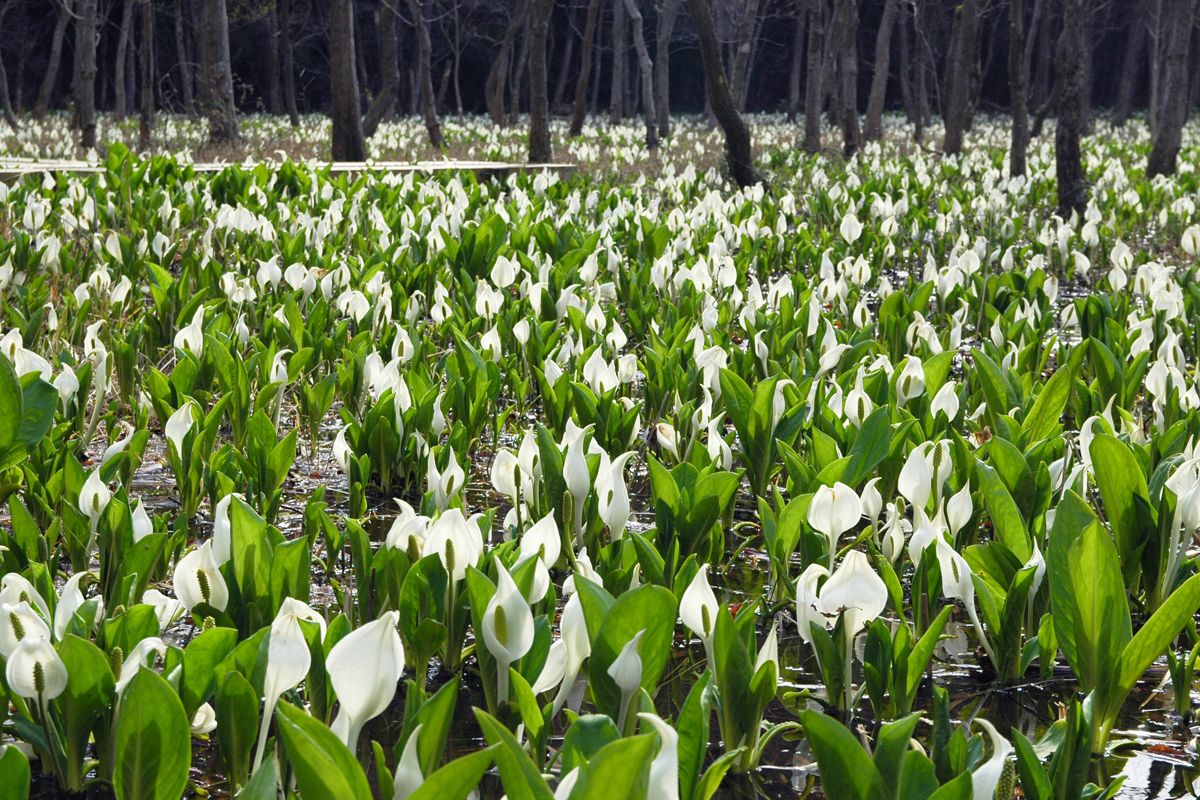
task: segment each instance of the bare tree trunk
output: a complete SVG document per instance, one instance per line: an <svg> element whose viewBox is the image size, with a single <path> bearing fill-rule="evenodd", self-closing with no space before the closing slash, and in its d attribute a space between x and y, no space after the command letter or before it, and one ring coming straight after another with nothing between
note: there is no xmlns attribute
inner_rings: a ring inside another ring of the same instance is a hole
<svg viewBox="0 0 1200 800"><path fill-rule="evenodd" d="M114 77L115 99L114 117L118 120L122 120L128 112L128 106L126 90L126 58L130 37L134 0L126 0L122 14L122 18L116 53Z"/></svg>
<svg viewBox="0 0 1200 800"><path fill-rule="evenodd" d="M442 76L439 83L436 100L436 108L439 113L445 113L446 105L446 98L449 88L454 66L453 59L449 59L444 63Z"/></svg>
<svg viewBox="0 0 1200 800"><path fill-rule="evenodd" d="M789 78L789 88L787 112L787 119L789 123L794 123L799 113L801 97L801 76L803 61L803 48L806 30L805 25L807 17L807 0L798 0L797 7L796 21L792 49L792 57Z"/></svg>
<svg viewBox="0 0 1200 800"><path fill-rule="evenodd" d="M863 136L866 141L875 141L882 138L882 115L886 98L886 90L890 75L890 56L892 32L898 9L898 0L887 0L876 39L875 58L875 67L867 107Z"/></svg>
<svg viewBox="0 0 1200 800"><path fill-rule="evenodd" d="M293 42L291 32L291 0L279 0L279 19L281 43L283 89L284 101L292 127L298 127L300 123L296 98L293 56Z"/></svg>
<svg viewBox="0 0 1200 800"><path fill-rule="evenodd" d="M655 108L658 119L658 135L660 140L669 138L671 134L670 93L670 76L669 67L670 45L681 5L681 0L665 0L657 9L656 50L654 66Z"/></svg>
<svg viewBox="0 0 1200 800"><path fill-rule="evenodd" d="M953 54L953 68L948 68L946 93L944 154L955 155L961 153L969 102L972 65L976 60L977 0L964 0L960 8L956 44Z"/></svg>
<svg viewBox="0 0 1200 800"><path fill-rule="evenodd" d="M580 136L586 115L588 80L592 70L593 52L595 48L595 37L600 8L602 0L593 0L589 3L581 49L581 67L577 81L572 120L569 135L573 137Z"/></svg>
<svg viewBox="0 0 1200 800"><path fill-rule="evenodd" d="M71 10L74 0L59 0L60 8L51 42L49 59L46 73L41 84L38 96L33 109L33 117L40 120L46 113L56 81L62 58L62 48L66 27L71 18Z"/></svg>
<svg viewBox="0 0 1200 800"><path fill-rule="evenodd" d="M151 0L142 0L142 51L141 55L142 85L141 112L139 130L139 142L142 151L149 151L154 123L154 48L153 44L154 22L154 8Z"/></svg>
<svg viewBox="0 0 1200 800"><path fill-rule="evenodd" d="M857 48L857 35L859 18L857 0L839 0L839 9L841 16L839 27L840 44L841 98L841 118L843 137L844 155L849 160L859 149L861 137L857 104L858 61Z"/></svg>
<svg viewBox="0 0 1200 800"><path fill-rule="evenodd" d="M231 70L228 31L228 19L225 0L201 0L200 47L201 52L200 91L205 112L210 121L210 137L213 142L236 141L239 137L237 123Z"/></svg>
<svg viewBox="0 0 1200 800"><path fill-rule="evenodd" d="M1157 129L1157 123L1161 104L1162 66L1165 59L1163 49L1167 33L1164 29L1163 22L1164 0L1152 0L1151 4L1154 8L1154 13L1148 16L1148 23L1151 27L1150 34L1151 41L1150 56L1150 95L1148 107L1148 122L1152 139Z"/></svg>
<svg viewBox="0 0 1200 800"><path fill-rule="evenodd" d="M561 109L564 101L564 97L574 54L575 36L576 7L572 5L569 10L568 21L565 38L565 45L560 69L550 107L555 110Z"/></svg>
<svg viewBox="0 0 1200 800"><path fill-rule="evenodd" d="M1123 126L1132 112L1134 94L1140 80L1146 47L1146 26L1145 15L1148 3L1144 0L1139 5L1139 10L1130 23L1128 33L1128 40L1124 54L1118 87L1117 99L1114 108L1113 121L1116 126Z"/></svg>
<svg viewBox="0 0 1200 800"><path fill-rule="evenodd" d="M2 57L0 60L0 109L2 109L5 120L14 131L19 131L20 127L14 111L9 92L8 80ZM9 9L8 3L4 3L0 8L0 30L3 30L3 18Z"/></svg>
<svg viewBox="0 0 1200 800"><path fill-rule="evenodd" d="M331 152L333 161L354 162L365 161L367 154L361 122L361 115L356 67L354 16L353 0L332 0L330 7L330 55L332 118Z"/></svg>
<svg viewBox="0 0 1200 800"><path fill-rule="evenodd" d="M1057 61L1058 79L1062 87L1056 134L1056 167L1058 187L1058 213L1066 219L1073 211L1082 214L1086 206L1088 195L1080 148L1083 120L1084 93L1086 89L1084 72L1086 17L1088 0L1063 0L1063 29L1058 45Z"/></svg>
<svg viewBox="0 0 1200 800"><path fill-rule="evenodd" d="M192 73L190 59L187 50L183 15L182 0L174 0L174 24L178 63L181 73L181 87L185 111L189 116L194 114L194 102Z"/></svg>
<svg viewBox="0 0 1200 800"><path fill-rule="evenodd" d="M418 41L418 82L425 121L431 144L436 149L441 150L445 145L437 115L432 79L432 48L429 31L422 5L422 0L408 0L409 7Z"/></svg>
<svg viewBox="0 0 1200 800"><path fill-rule="evenodd" d="M916 118L914 124L914 140L918 145L924 142L924 131L929 112L927 76L927 56L929 48L925 33L926 29L926 0L917 0L914 9L914 28L915 44L917 53L914 72L915 88Z"/></svg>
<svg viewBox="0 0 1200 800"><path fill-rule="evenodd" d="M803 147L807 152L817 152L822 148L821 125L821 112L824 95L824 41L825 23L823 18L824 0L811 0L809 8L809 20L806 87L805 92L805 137Z"/></svg>
<svg viewBox="0 0 1200 800"><path fill-rule="evenodd" d="M740 109L744 108L745 95L748 91L747 81L756 29L759 19L760 0L746 0L742 17L738 29L738 38L735 44L736 49L732 62L731 76L732 84L731 90L735 102Z"/></svg>
<svg viewBox="0 0 1200 800"><path fill-rule="evenodd" d="M1028 112L1026 78L1024 59L1024 0L1010 0L1009 19L1009 51L1008 58L1011 105L1013 119L1010 152L1010 175L1015 176L1026 174L1026 151L1028 139Z"/></svg>
<svg viewBox="0 0 1200 800"><path fill-rule="evenodd" d="M97 16L97 0L82 0L80 7L80 18L78 22L80 33L79 39L81 46L78 56L79 64L78 108L81 133L80 146L85 150L96 147L95 90L95 80L97 71L96 58Z"/></svg>
<svg viewBox="0 0 1200 800"><path fill-rule="evenodd" d="M1166 29L1168 36L1163 83L1163 99L1158 125L1153 138L1153 147L1147 162L1146 177L1150 179L1158 175L1171 175L1175 173L1177 156L1181 146L1182 129L1187 116L1189 51L1193 23L1195 0L1166 0Z"/></svg>
<svg viewBox="0 0 1200 800"><path fill-rule="evenodd" d="M1063 91L1063 85L1061 77L1056 80L1050 93L1043 104L1036 110L1030 132L1030 139L1040 137L1044 123L1050 112L1059 106Z"/></svg>
<svg viewBox="0 0 1200 800"><path fill-rule="evenodd" d="M727 85L719 46L708 0L688 0L689 5L700 44L707 86L707 92L713 111L725 134L726 159L732 179L741 187L752 186L762 180L753 166L752 146L749 129L739 113Z"/></svg>
<svg viewBox="0 0 1200 800"><path fill-rule="evenodd" d="M386 2L380 4L379 19L382 83L381 91L372 101L363 125L363 134L367 139L373 136L382 120L392 115L396 105L400 80L398 53L397 16L394 5Z"/></svg>
<svg viewBox="0 0 1200 800"><path fill-rule="evenodd" d="M546 47L549 22L554 0L533 0L530 36L529 64L530 80L530 146L528 159L530 163L548 163L552 161L552 146L549 129L548 84L546 72Z"/></svg>
<svg viewBox="0 0 1200 800"><path fill-rule="evenodd" d="M267 20L269 40L269 54L268 58L269 70L269 112L273 115L279 115L283 113L284 107L280 77L280 60L279 43L280 31L277 10L273 0L268 9Z"/></svg>
<svg viewBox="0 0 1200 800"><path fill-rule="evenodd" d="M501 128L505 126L504 103L505 88L508 74L512 44L523 25L528 5L528 0L519 0L496 58L493 62L485 88L485 96L494 124Z"/></svg>
<svg viewBox="0 0 1200 800"><path fill-rule="evenodd" d="M513 64L513 72L509 81L511 101L509 112L509 123L516 124L521 108L522 77L528 64L530 44L531 15L526 15L525 28L518 57ZM531 5L534 0L529 0Z"/></svg>
<svg viewBox="0 0 1200 800"><path fill-rule="evenodd" d="M659 144L658 133L658 117L655 106L654 77L654 65L649 55L644 36L644 22L635 0L624 0L631 24L633 28L635 47L638 59L642 85L642 103L644 108L646 124L646 143L649 150L656 150Z"/></svg>
<svg viewBox="0 0 1200 800"><path fill-rule="evenodd" d="M613 51L613 61L610 92L610 123L616 125L622 122L625 110L625 94L626 68L628 63L627 44L628 35L625 9L623 0L613 0L613 20L612 29Z"/></svg>

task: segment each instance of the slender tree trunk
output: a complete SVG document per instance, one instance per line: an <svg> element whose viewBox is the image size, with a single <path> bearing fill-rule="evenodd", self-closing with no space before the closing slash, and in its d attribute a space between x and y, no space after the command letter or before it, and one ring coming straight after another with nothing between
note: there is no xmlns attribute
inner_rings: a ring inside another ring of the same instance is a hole
<svg viewBox="0 0 1200 800"><path fill-rule="evenodd" d="M446 97L448 93L453 71L453 59L449 59L444 63L442 75L439 83L436 100L436 104L439 114L445 113L446 105Z"/></svg>
<svg viewBox="0 0 1200 800"><path fill-rule="evenodd" d="M142 88L141 111L139 130L139 143L143 151L150 151L154 121L154 39L154 8L151 0L140 0L142 7Z"/></svg>
<svg viewBox="0 0 1200 800"><path fill-rule="evenodd" d="M292 127L298 127L300 123L296 98L293 56L293 42L291 32L291 0L279 0L279 20L281 43L283 89L284 101Z"/></svg>
<svg viewBox="0 0 1200 800"><path fill-rule="evenodd" d="M51 41L50 53L46 73L41 84L38 96L33 109L33 117L40 120L46 113L56 81L62 58L63 41L67 25L71 18L71 9L75 0L59 0L59 12Z"/></svg>
<svg viewBox="0 0 1200 800"><path fill-rule="evenodd" d="M744 108L745 96L748 92L747 82L755 34L759 20L759 11L762 0L745 0L744 13L738 29L739 34L733 59L731 75L732 85L731 89L734 100L740 109Z"/></svg>
<svg viewBox="0 0 1200 800"><path fill-rule="evenodd" d="M628 35L625 9L623 0L613 0L613 21L612 28L613 50L613 61L610 92L610 122L614 125L621 124L625 110L625 94L626 68L628 64L627 43Z"/></svg>
<svg viewBox="0 0 1200 800"><path fill-rule="evenodd" d="M803 147L807 152L819 152L822 146L821 125L822 101L824 97L824 41L825 23L823 18L824 0L811 0L809 7L807 70L805 96L805 137Z"/></svg>
<svg viewBox="0 0 1200 800"><path fill-rule="evenodd" d="M1051 53L1051 44L1053 40L1051 30L1051 20L1047 18L1044 22L1043 30L1038 40L1038 51L1037 55L1038 65L1036 73L1032 83L1032 96L1034 101L1030 105L1040 107L1046 103L1052 92L1051 79L1052 64ZM1033 130L1032 135L1037 136L1037 132Z"/></svg>
<svg viewBox="0 0 1200 800"><path fill-rule="evenodd" d="M1195 0L1166 0L1166 29L1168 37L1163 82L1163 98L1162 109L1153 141L1153 147L1147 162L1146 175L1147 179L1160 175L1173 175L1176 170L1177 156L1181 146L1182 129L1187 115L1189 82L1188 78L1189 52L1194 14Z"/></svg>
<svg viewBox="0 0 1200 800"><path fill-rule="evenodd" d="M858 64L857 41L859 17L857 0L840 0L842 19L839 34L841 38L840 57L841 81L841 118L843 135L844 155L848 159L856 153L860 146L861 136L857 102Z"/></svg>
<svg viewBox="0 0 1200 800"><path fill-rule="evenodd" d="M572 138L580 135L587 111L587 96L588 80L592 70L593 54L595 47L595 37L600 8L602 0L593 0L589 3L581 49L581 64L579 76L577 80L572 121L569 134Z"/></svg>
<svg viewBox="0 0 1200 800"><path fill-rule="evenodd" d="M280 35L278 15L275 4L272 0L268 10L267 21L269 40L269 53L268 60L270 76L269 81L269 112L273 115L281 115L284 110L284 106L280 76L280 63L279 40Z"/></svg>
<svg viewBox="0 0 1200 800"><path fill-rule="evenodd" d="M1114 108L1113 121L1116 126L1123 126L1132 112L1134 95L1140 81L1146 48L1146 28L1145 13L1147 9L1146 0L1142 0L1138 7L1139 11L1131 20L1128 31L1128 39L1122 63L1117 98Z"/></svg>
<svg viewBox="0 0 1200 800"><path fill-rule="evenodd" d="M137 78L138 52L137 48L133 41L135 34L131 27L129 47L125 50L125 59L124 80L127 113L133 109L137 102L138 86Z"/></svg>
<svg viewBox="0 0 1200 800"><path fill-rule="evenodd" d="M361 122L361 115L356 64L353 0L332 0L330 7L330 68L331 74L332 126L331 149L333 161L348 162L361 162L366 160L367 154Z"/></svg>
<svg viewBox="0 0 1200 800"><path fill-rule="evenodd" d="M1151 45L1150 52L1150 96L1148 106L1148 120L1150 132L1153 139L1156 132L1162 97L1162 67L1165 60L1164 53L1164 41L1168 37L1163 25L1164 15L1164 4L1167 0L1151 0L1154 10L1153 15L1149 17Z"/></svg>
<svg viewBox="0 0 1200 800"><path fill-rule="evenodd" d="M899 70L902 100L907 120L911 124L915 119L915 103L911 72L912 70L910 36L907 11L902 11L898 14L900 46L900 60L901 66Z"/></svg>
<svg viewBox="0 0 1200 800"><path fill-rule="evenodd" d="M81 14L78 22L80 33L79 39L81 46L78 58L79 66L78 104L81 134L81 147L85 150L96 147L95 86L96 72L97 0L82 0L80 7Z"/></svg>
<svg viewBox="0 0 1200 800"><path fill-rule="evenodd" d="M961 6L952 70L948 70L946 91L945 136L942 151L949 156L961 153L970 97L972 65L976 60L977 0L965 0Z"/></svg>
<svg viewBox="0 0 1200 800"><path fill-rule="evenodd" d="M2 109L4 118L8 125L15 131L20 131L19 123L15 114L9 92L8 77L1 57L0 59L0 109ZM0 30L4 30L3 25L3 18L9 9L8 3L4 3L0 8Z"/></svg>
<svg viewBox="0 0 1200 800"><path fill-rule="evenodd" d="M649 150L654 151L658 146L658 117L655 106L654 77L654 66L645 42L644 31L644 21L635 0L624 0L629 19L633 28L635 48L638 59L642 90L641 94L646 123L646 145Z"/></svg>
<svg viewBox="0 0 1200 800"><path fill-rule="evenodd" d="M1056 167L1058 187L1058 212L1065 219L1074 211L1082 214L1086 206L1088 195L1079 142L1082 134L1085 84L1085 49L1088 45L1085 40L1086 20L1088 0L1063 0L1063 29L1058 46L1057 63L1059 82L1062 86L1056 134Z"/></svg>
<svg viewBox="0 0 1200 800"><path fill-rule="evenodd" d="M592 70L592 84L590 94L590 112L593 117L598 116L600 112L601 92L601 78L602 74L601 61L603 49L601 41L598 36L594 44L594 50L592 58L592 62L595 66Z"/></svg>
<svg viewBox="0 0 1200 800"><path fill-rule="evenodd" d="M126 0L123 10L114 68L115 107L114 115L117 120L122 120L128 112L128 104L126 90L126 57L129 44L133 12L134 0Z"/></svg>
<svg viewBox="0 0 1200 800"><path fill-rule="evenodd" d="M436 111L432 77L432 48L429 31L421 0L408 0L409 7L418 41L418 82L425 121L431 144L435 149L442 150L445 145Z"/></svg>
<svg viewBox="0 0 1200 800"><path fill-rule="evenodd" d="M795 26L793 40L789 78L789 88L787 112L787 119L789 123L794 123L799 113L801 98L801 77L803 61L803 47L806 29L805 24L807 17L806 10L807 0L798 0Z"/></svg>
<svg viewBox="0 0 1200 800"><path fill-rule="evenodd" d="M654 101L658 122L658 136L660 140L669 138L671 134L670 107L670 82L669 65L670 45L682 0L666 0L657 8L656 50L654 66Z"/></svg>
<svg viewBox="0 0 1200 800"><path fill-rule="evenodd" d="M521 98L523 75L528 64L530 45L531 15L526 15L525 28L518 57L513 64L513 72L509 81L511 100L511 105L508 119L511 124L516 124L521 108ZM533 0L529 0L531 6Z"/></svg>
<svg viewBox="0 0 1200 800"><path fill-rule="evenodd" d="M753 166L752 146L749 128L738 112L727 84L719 46L708 0L688 0L689 6L700 43L708 94L713 111L725 134L726 159L732 179L741 187L752 186L762 180Z"/></svg>
<svg viewBox="0 0 1200 800"><path fill-rule="evenodd" d="M373 99L363 125L363 133L366 138L372 137L376 131L380 122L393 114L396 105L400 81L398 50L397 17L394 6L389 1L381 4L379 12L379 19L382 84L380 93Z"/></svg>
<svg viewBox="0 0 1200 800"><path fill-rule="evenodd" d="M530 36L529 72L530 76L530 146L528 159L530 163L551 163L553 156L549 126L548 85L546 70L546 46L550 15L553 9L553 0L533 0Z"/></svg>
<svg viewBox="0 0 1200 800"><path fill-rule="evenodd" d="M512 45L524 22L529 0L518 0L518 4L511 19L497 56L493 63L485 88L485 97L494 124L500 127L504 127L506 120L504 112L504 99Z"/></svg>
<svg viewBox="0 0 1200 800"><path fill-rule="evenodd" d="M177 54L181 76L181 88L185 112L190 116L194 113L194 106L193 83L191 65L186 45L182 0L174 0L174 23Z"/></svg>
<svg viewBox="0 0 1200 800"><path fill-rule="evenodd" d="M914 9L914 28L915 44L917 53L914 73L915 83L916 119L914 125L914 141L918 144L923 144L925 127L929 112L927 70L929 45L926 39L926 0L917 0Z"/></svg>
<svg viewBox="0 0 1200 800"><path fill-rule="evenodd" d="M1012 126L1010 154L1010 176L1024 175L1026 171L1026 150L1028 138L1028 119L1026 77L1024 69L1024 0L1010 0L1009 19L1009 51L1008 58L1011 105L1013 121Z"/></svg>
<svg viewBox="0 0 1200 800"><path fill-rule="evenodd" d="M563 55L559 72L551 104L551 108L556 111L562 108L565 93L574 54L575 36L576 7L572 5L569 10Z"/></svg>
<svg viewBox="0 0 1200 800"><path fill-rule="evenodd" d="M867 107L863 136L866 141L875 141L882 138L882 115L886 98L886 90L890 75L890 56L892 32L898 9L898 0L887 0L876 39L875 66Z"/></svg>
<svg viewBox="0 0 1200 800"><path fill-rule="evenodd" d="M1053 87L1045 101L1035 112L1034 119L1030 132L1030 138L1036 138L1040 136L1045 120L1052 111L1060 105L1064 87L1060 76L1055 82Z"/></svg>
<svg viewBox="0 0 1200 800"><path fill-rule="evenodd" d="M236 115L230 60L228 29L228 19L225 0L202 0L200 29L201 73L200 83L205 113L210 121L210 139L214 142L236 141L239 137Z"/></svg>

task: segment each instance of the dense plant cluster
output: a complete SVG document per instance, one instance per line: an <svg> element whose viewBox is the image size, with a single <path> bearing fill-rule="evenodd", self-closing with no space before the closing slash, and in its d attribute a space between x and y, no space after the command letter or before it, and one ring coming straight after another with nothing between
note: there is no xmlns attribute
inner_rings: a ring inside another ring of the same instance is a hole
<svg viewBox="0 0 1200 800"><path fill-rule="evenodd" d="M695 120L654 161L634 145L636 129L590 129L570 153L606 168L478 181L469 173L339 173L290 159L199 175L184 156L137 157L115 143L92 173L42 173L0 186L0 493L9 511L0 556L0 652L6 708L0 786L108 789L121 798L178 798L186 793L195 751L208 753L222 793L257 798L464 798L482 782L515 798L709 798L731 775L755 772L769 745L807 749L828 798L1009 798L1018 779L1024 797L1113 797L1121 782L1097 780L1088 760L1113 745L1121 707L1150 667L1164 658L1180 720L1190 719L1200 585L1192 542L1200 523L1200 402L1196 366L1200 230L1192 128L1179 176L1145 182L1135 168L1149 141L1098 123L1084 150L1093 200L1081 218L1053 216L1053 154L1035 144L1029 179L1006 175L1003 126L978 118L972 148L959 158L871 144L849 165L779 146L794 136L781 120L756 120L771 185L734 191L716 169L693 168L720 144ZM972 680L1001 687L1070 670L1064 715L1037 742L989 722L985 707L953 705L933 665L953 617L970 633ZM781 674L780 641L793 643L824 685L798 693ZM479 157L508 158L510 143L479 128ZM730 571L752 561L763 574L751 592L731 585ZM450 735L482 737L485 747L446 759ZM378 137L400 149L420 130L411 120ZM18 152L53 156L42 131ZM667 693L669 663L685 690ZM470 689L479 707L457 708Z"/></svg>

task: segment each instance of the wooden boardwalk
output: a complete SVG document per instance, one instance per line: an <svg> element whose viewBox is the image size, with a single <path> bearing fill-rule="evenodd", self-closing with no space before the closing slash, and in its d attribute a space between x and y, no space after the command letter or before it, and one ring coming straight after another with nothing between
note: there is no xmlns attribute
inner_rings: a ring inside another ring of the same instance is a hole
<svg viewBox="0 0 1200 800"><path fill-rule="evenodd" d="M371 162L294 162L307 167L310 163L316 171L328 170L332 173L360 173L366 171L397 173L429 173L447 171L471 171L481 180L497 177L504 177L514 172L554 172L565 177L573 173L577 166L573 164L541 163L516 163L485 161L426 161L414 163L408 162L381 161ZM102 170L104 165L72 160L0 157L0 181L10 183L29 175L39 175L45 172L79 174L92 174ZM218 173L229 167L238 166L244 169L252 169L262 164L270 165L278 162L268 160L255 163L230 162L226 163L216 162L186 164L198 173Z"/></svg>

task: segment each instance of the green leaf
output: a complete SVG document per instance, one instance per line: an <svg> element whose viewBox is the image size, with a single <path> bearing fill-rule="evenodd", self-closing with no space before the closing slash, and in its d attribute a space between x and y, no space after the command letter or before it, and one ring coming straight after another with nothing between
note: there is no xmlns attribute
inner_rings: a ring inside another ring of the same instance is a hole
<svg viewBox="0 0 1200 800"><path fill-rule="evenodd" d="M230 670L218 679L214 707L217 724L216 730L221 757L227 778L235 788L246 785L250 766L250 754L255 742L259 718L259 695L241 673Z"/></svg>
<svg viewBox="0 0 1200 800"><path fill-rule="evenodd" d="M646 797L650 763L655 743L655 737L647 735L638 735L616 741L605 746L582 768L578 779L569 796L569 800L639 800Z"/></svg>
<svg viewBox="0 0 1200 800"><path fill-rule="evenodd" d="M281 703L277 708L276 718L280 737L287 751L299 790L305 800L373 800L373 795L362 768L351 752L329 728L300 709L288 703Z"/></svg>
<svg viewBox="0 0 1200 800"><path fill-rule="evenodd" d="M191 743L189 723L177 694L161 676L149 669L139 669L123 694L116 730L114 789L118 800L179 800L186 785L191 761Z"/></svg>
<svg viewBox="0 0 1200 800"><path fill-rule="evenodd" d="M843 474L843 479L848 485L855 486L889 455L892 433L888 408L881 407L872 412L863 423L848 454L849 460Z"/></svg>
<svg viewBox="0 0 1200 800"><path fill-rule="evenodd" d="M83 760L88 746L89 735L111 705L115 688L115 682L107 655L91 642L69 634L55 647L67 670L68 678L66 690L55 700L62 712L68 761L77 763Z"/></svg>
<svg viewBox="0 0 1200 800"><path fill-rule="evenodd" d="M14 745L0 746L0 800L28 800L30 789L30 766L29 762L22 752Z"/></svg>
<svg viewBox="0 0 1200 800"><path fill-rule="evenodd" d="M883 726L876 742L873 761L885 785L892 788L893 793L897 792L900 785L905 755L908 751L913 732L921 717L921 713L916 713Z"/></svg>
<svg viewBox="0 0 1200 800"><path fill-rule="evenodd" d="M428 775L423 784L410 796L408 800L464 800L479 783L483 775L493 762L498 745L494 745L453 760L441 768Z"/></svg>
<svg viewBox="0 0 1200 800"><path fill-rule="evenodd" d="M995 470L981 462L976 462L976 473L988 512L994 524L997 539L1023 563L1027 562L1032 554L1032 545L1025 521L1013 498Z"/></svg>
<svg viewBox="0 0 1200 800"><path fill-rule="evenodd" d="M1108 434L1098 432L1091 442L1090 451L1097 484L1103 500L1105 513L1112 529L1125 583L1133 587L1140 565L1139 552L1144 543L1138 524L1134 494L1139 495L1149 502L1149 493L1144 472L1133 452L1128 445Z"/></svg>
<svg viewBox="0 0 1200 800"><path fill-rule="evenodd" d="M621 738L614 722L609 716L598 714L588 714L580 717L572 724L565 734L561 751L561 767L563 775L577 766L582 766L606 745Z"/></svg>
<svg viewBox="0 0 1200 800"><path fill-rule="evenodd" d="M838 722L818 712L804 711L801 715L802 725L817 760L823 791L827 797L849 800L888 800L891 796L879 771L859 742L847 728Z"/></svg>
<svg viewBox="0 0 1200 800"><path fill-rule="evenodd" d="M0 450L8 448L17 443L22 413L22 391L20 382L11 362L6 355L0 354Z"/></svg>
<svg viewBox="0 0 1200 800"><path fill-rule="evenodd" d="M237 630L230 628L216 627L201 633L188 644L184 652L184 665L183 680L180 690L186 716L190 720L202 704L208 700L215 688L216 666L233 650L237 643Z"/></svg>
<svg viewBox="0 0 1200 800"><path fill-rule="evenodd" d="M943 785L928 798L928 800L971 800L973 794L972 773L964 772L957 777Z"/></svg>
<svg viewBox="0 0 1200 800"><path fill-rule="evenodd" d="M746 748L741 747L723 754L712 762L701 778L696 784L690 800L709 800L720 786L725 775L728 771L743 754ZM686 800L687 796L683 795Z"/></svg>
<svg viewBox="0 0 1200 800"><path fill-rule="evenodd" d="M550 788L519 742L499 721L479 708L473 710L486 739L492 745L497 747L494 753L504 790L510 800L554 800Z"/></svg>
<svg viewBox="0 0 1200 800"><path fill-rule="evenodd" d="M278 761L274 754L269 754L264 760L250 781L237 795L238 800L277 800L278 795L279 767Z"/></svg>
<svg viewBox="0 0 1200 800"><path fill-rule="evenodd" d="M711 732L711 715L714 693L711 671L706 670L690 691L680 712L675 726L679 737L677 748L679 763L680 796L685 800L691 798L706 756Z"/></svg>
<svg viewBox="0 0 1200 800"><path fill-rule="evenodd" d="M670 656L671 643L674 637L678 606L675 596L666 588L647 584L621 595L608 611L593 645L589 661L588 674L597 710L617 719L620 711L621 691L607 671L625 646L640 631L645 630L637 649L643 665L641 687L648 692L654 691Z"/></svg>
<svg viewBox="0 0 1200 800"><path fill-rule="evenodd" d="M1057 370L1045 385L1022 424L1024 441L1027 446L1046 438L1053 433L1070 398L1074 383L1074 379L1070 369L1062 368Z"/></svg>

